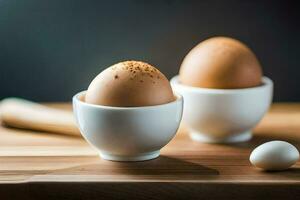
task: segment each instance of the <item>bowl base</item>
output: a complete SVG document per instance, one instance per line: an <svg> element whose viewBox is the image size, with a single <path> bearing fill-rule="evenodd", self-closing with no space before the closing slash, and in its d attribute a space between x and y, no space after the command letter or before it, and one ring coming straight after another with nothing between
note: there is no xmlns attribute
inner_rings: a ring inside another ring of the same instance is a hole
<svg viewBox="0 0 300 200"><path fill-rule="evenodd" d="M208 136L208 134L198 133L200 132L191 131L190 133L190 137L195 141L206 143L233 143L244 142L250 140L252 137L252 133L251 131L247 131L239 134L235 134L235 135L223 138L219 138L213 137Z"/></svg>
<svg viewBox="0 0 300 200"><path fill-rule="evenodd" d="M149 160L157 158L160 154L160 151L152 151L154 152L142 153L144 154L130 155L116 155L105 152L99 152L100 157L105 160L116 161L125 161L123 162L130 161L142 161Z"/></svg>

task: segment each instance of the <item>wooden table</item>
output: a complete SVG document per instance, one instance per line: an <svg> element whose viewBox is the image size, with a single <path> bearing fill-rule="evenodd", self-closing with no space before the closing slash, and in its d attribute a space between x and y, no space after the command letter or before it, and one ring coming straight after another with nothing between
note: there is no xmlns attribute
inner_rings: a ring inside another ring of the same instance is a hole
<svg viewBox="0 0 300 200"><path fill-rule="evenodd" d="M177 135L166 147L162 149L160 157L150 161L130 163L113 162L101 160L95 151L89 147L83 139L74 137L6 128L0 127L0 199L91 199L109 198L114 199L123 199L127 197L134 199L187 199L204 198L213 199L219 198L226 199L252 199L256 198L273 199L300 199L300 161L287 171L268 173L252 167L248 159L251 151L254 147L264 142L277 139L289 141L300 149L300 104L274 104L271 110L255 130L254 139L250 142L232 145L200 144L189 139L186 129L182 125ZM70 105L62 104L56 104L57 107L70 108Z"/></svg>

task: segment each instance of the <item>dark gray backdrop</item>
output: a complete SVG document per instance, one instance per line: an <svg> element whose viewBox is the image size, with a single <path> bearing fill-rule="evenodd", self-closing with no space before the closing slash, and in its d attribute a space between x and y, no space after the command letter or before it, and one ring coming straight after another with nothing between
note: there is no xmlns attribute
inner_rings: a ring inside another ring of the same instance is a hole
<svg viewBox="0 0 300 200"><path fill-rule="evenodd" d="M9 96L18 96L38 101L69 101L73 94L86 88L91 80L102 70L112 64L123 60L134 59L146 61L155 65L169 78L177 73L181 62L186 53L196 44L206 38L218 35L223 35L237 38L249 45L257 55L262 64L265 74L273 79L275 83L275 101L300 101L300 93L299 38L300 34L298 17L299 9L296 1L234 1L230 0L218 1L210 0L206 1L170 0L163 1L121 0L117 1L75 0L0 0L0 99Z"/></svg>

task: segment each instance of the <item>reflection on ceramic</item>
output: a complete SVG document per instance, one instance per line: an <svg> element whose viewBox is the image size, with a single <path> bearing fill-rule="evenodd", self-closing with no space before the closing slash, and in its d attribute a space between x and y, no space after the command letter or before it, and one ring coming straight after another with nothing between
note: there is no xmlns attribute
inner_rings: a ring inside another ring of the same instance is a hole
<svg viewBox="0 0 300 200"><path fill-rule="evenodd" d="M251 128L252 130L262 118L267 111L272 101L273 91L273 83L268 77L263 77L262 81L262 85L256 87L240 89L213 89L192 87L181 84L177 76L171 79L171 84L174 91L182 95L184 99L184 105L183 120L187 125L190 131L190 135L193 140L210 143L226 143L248 141L252 136Z"/></svg>
<svg viewBox="0 0 300 200"><path fill-rule="evenodd" d="M98 150L100 155L103 159L119 161L138 161L152 159L158 157L160 149L166 145L175 135L181 121L183 106L183 99L181 95L176 95L176 101L169 103L160 105L140 107L114 107L88 104L83 101L85 91L79 93L73 97L73 108L78 126L84 138L94 147Z"/></svg>

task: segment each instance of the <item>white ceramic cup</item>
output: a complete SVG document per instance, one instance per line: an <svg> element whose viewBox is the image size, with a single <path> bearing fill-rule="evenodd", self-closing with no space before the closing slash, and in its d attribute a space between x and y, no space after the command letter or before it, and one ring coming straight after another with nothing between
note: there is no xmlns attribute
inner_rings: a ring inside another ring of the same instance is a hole
<svg viewBox="0 0 300 200"><path fill-rule="evenodd" d="M182 95L184 99L184 105L183 120L189 129L189 132L192 139L197 141L209 143L227 143L247 141L252 137L251 129L253 129L262 118L267 111L272 101L273 91L273 83L269 78L265 77L262 78L262 85L255 87L239 89L212 89L187 86L180 83L177 76L171 79L171 84L174 91Z"/></svg>
<svg viewBox="0 0 300 200"><path fill-rule="evenodd" d="M179 126L182 117L183 105L183 99L181 95L176 95L176 100L172 102L160 105L140 107L115 107L96 105L86 103L81 99L84 99L85 91L79 93L73 97L73 108L77 124L80 130L82 135L86 140L90 144L98 150L101 157L106 160L123 161L139 161L152 159L159 156L160 149L166 145L175 135Z"/></svg>

